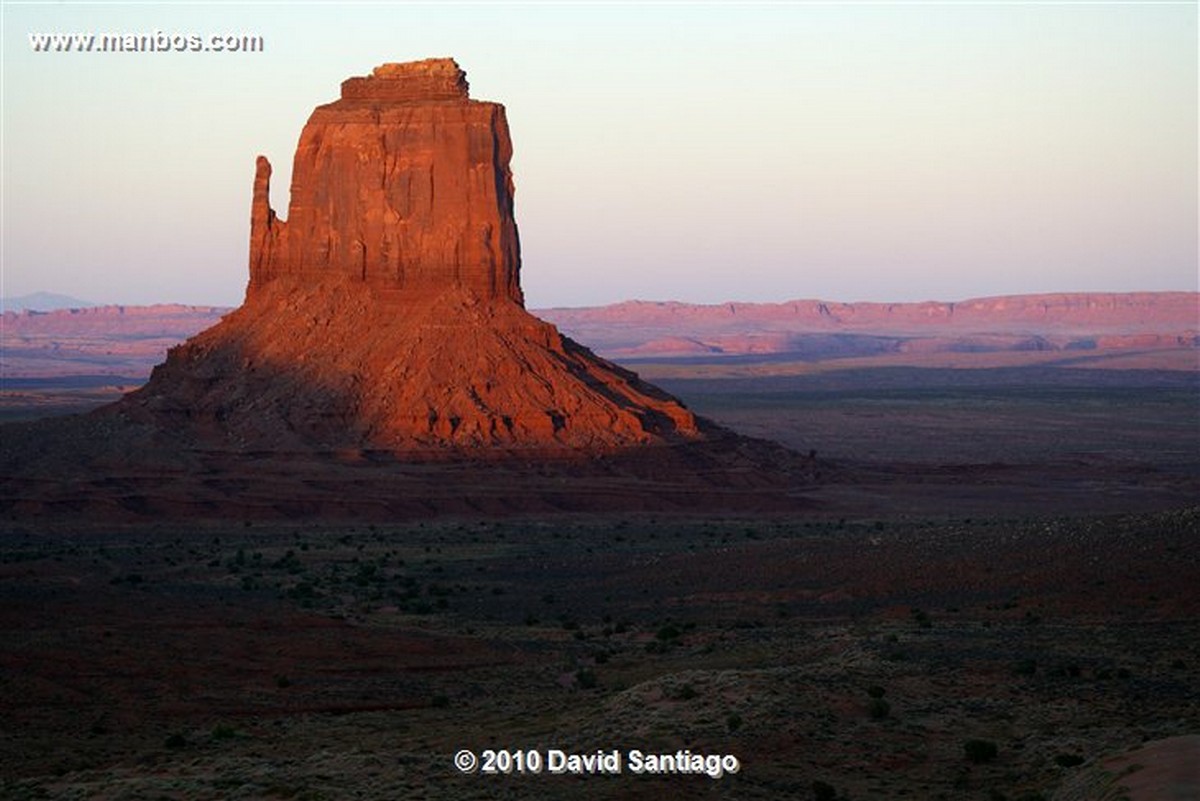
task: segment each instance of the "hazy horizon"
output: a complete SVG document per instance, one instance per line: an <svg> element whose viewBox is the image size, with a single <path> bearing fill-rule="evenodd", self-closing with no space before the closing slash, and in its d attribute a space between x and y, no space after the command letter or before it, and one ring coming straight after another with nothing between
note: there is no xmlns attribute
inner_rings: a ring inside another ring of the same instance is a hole
<svg viewBox="0 0 1200 801"><path fill-rule="evenodd" d="M653 299L641 298L630 298L609 303L538 306L526 305L531 311L541 311L598 308L628 304L676 304L701 307L718 307L733 304L741 306L759 306L782 305L798 302L844 303L858 305L871 304L893 306L932 304L961 305L967 303L998 298L1013 298L1055 295L1154 295L1187 294L1200 296L1200 292L1193 290L1135 291L1117 293L1095 292L1028 293L994 296L979 296L955 298L929 298L907 301L872 300L860 301L828 297L790 297L777 300L747 301L733 298L712 302L692 302L666 298ZM0 296L1 311L7 312L32 311L36 312L66 310L78 308L178 306L188 306L198 308L237 308L241 302L231 304L193 303L169 300L152 301L144 303L110 302L95 302L90 299L40 291L18 296ZM12 301L24 302L13 306Z"/></svg>
<svg viewBox="0 0 1200 801"><path fill-rule="evenodd" d="M3 272L0 294L9 298L46 290L100 303L237 306L246 285L250 195L256 154L265 154L275 167L271 203L286 218L292 155L304 121L315 106L336 99L340 82L384 62L452 55L467 73L473 98L504 103L516 146L513 164L527 306L599 306L631 299L695 303L774 302L805 298L845 301L912 302L1054 292L1197 291L1196 4L964 4L883 5L395 5L277 7L262 4L202 6L3 5ZM86 32L251 33L265 37L262 53L34 53L28 34Z"/></svg>

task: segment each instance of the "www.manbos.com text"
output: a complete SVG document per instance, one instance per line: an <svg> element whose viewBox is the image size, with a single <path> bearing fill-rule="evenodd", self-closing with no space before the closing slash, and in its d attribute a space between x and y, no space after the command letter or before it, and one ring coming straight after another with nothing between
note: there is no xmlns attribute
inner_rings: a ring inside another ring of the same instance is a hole
<svg viewBox="0 0 1200 801"><path fill-rule="evenodd" d="M228 53L241 53L262 52L266 49L264 37L256 34L199 34L156 30L151 33L29 33L29 43L34 52L119 53L211 52Z"/></svg>

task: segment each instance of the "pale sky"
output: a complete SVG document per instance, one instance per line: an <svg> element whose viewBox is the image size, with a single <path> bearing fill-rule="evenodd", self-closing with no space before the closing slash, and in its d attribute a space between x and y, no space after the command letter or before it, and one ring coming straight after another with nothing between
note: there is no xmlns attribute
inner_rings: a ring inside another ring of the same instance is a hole
<svg viewBox="0 0 1200 801"><path fill-rule="evenodd" d="M1197 3L615 4L18 4L3 3L3 295L49 290L103 303L238 304L246 287L249 214L255 155L264 153L274 164L273 206L284 217L294 144L312 107L337 99L340 81L386 62L452 55L468 74L472 97L504 103L513 135L517 218L523 247L523 282L529 307L598 305L633 298L711 303L796 299L907 301L1037 292L1197 290ZM29 33L157 33L175 34L259 33L266 42L262 53L34 53Z"/></svg>

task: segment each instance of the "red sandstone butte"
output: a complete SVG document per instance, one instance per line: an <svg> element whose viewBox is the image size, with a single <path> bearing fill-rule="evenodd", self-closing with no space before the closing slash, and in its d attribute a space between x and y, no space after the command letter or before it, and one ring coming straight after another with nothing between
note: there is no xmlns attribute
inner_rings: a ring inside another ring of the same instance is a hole
<svg viewBox="0 0 1200 801"><path fill-rule="evenodd" d="M370 76L345 80L340 99L314 110L298 140L286 222L269 207L270 163L258 157L252 200L249 281L244 304L216 325L172 349L146 385L112 409L132 420L193 432L234 448L353 447L413 453L540 451L603 453L639 445L703 440L697 420L680 402L572 341L524 310L510 162L512 147L503 105L469 99L464 73L451 58L378 66Z"/></svg>
<svg viewBox="0 0 1200 801"><path fill-rule="evenodd" d="M265 157L258 158L252 212L249 302L264 286L281 279L310 283L343 276L384 292L401 291L407 300L440 294L453 285L488 301L504 298L521 304L519 244L513 210L512 147L503 105L470 100L464 73L452 59L432 59L415 63L382 65L371 76L344 81L341 100L316 108L303 129L295 156L287 223L278 219L268 203L271 168Z"/></svg>

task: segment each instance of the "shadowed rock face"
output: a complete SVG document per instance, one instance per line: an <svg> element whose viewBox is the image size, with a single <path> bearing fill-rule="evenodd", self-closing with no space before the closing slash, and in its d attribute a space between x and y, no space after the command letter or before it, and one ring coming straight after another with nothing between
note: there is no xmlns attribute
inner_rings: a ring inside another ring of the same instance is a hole
<svg viewBox="0 0 1200 801"><path fill-rule="evenodd" d="M371 76L343 82L341 100L316 108L299 138L286 223L269 207L270 164L258 158L252 202L249 283L244 304L218 324L171 351L144 388L122 400L114 410L136 421L195 431L235 448L298 447L383 449L395 452L540 450L600 453L641 445L703 439L697 420L676 400L587 350L525 311L519 280L520 259L509 164L512 148L502 105L468 99L465 76L452 59L436 59L378 67Z"/></svg>

